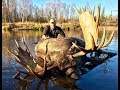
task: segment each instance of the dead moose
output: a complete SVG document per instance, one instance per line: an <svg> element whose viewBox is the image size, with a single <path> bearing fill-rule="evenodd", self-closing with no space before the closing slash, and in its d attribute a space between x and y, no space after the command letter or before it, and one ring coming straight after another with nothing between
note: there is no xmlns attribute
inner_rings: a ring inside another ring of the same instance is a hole
<svg viewBox="0 0 120 90"><path fill-rule="evenodd" d="M75 66L80 64L77 63L81 63L81 57L86 55L87 53L91 53L92 56L92 52L107 54L110 52L104 51L100 48L103 48L107 46L111 43L114 33L114 31L112 32L108 41L106 43L105 40L106 32L104 28L102 38L99 44L98 41L98 33L99 31L98 24L100 16L100 6L98 6L97 15L95 19L94 12L94 8L91 13L86 9L85 8L80 12L77 8L73 7L76 12L78 16L80 25L83 33L84 39L84 41L78 38L73 37L57 38L51 38L43 40L40 41L35 47L35 57L32 56L28 47L25 41L24 42L25 47L26 45L26 50L23 50L19 45L17 41L15 40L18 51L16 53L12 52L11 53L16 57L16 61L25 68L28 72L21 71L17 69L16 69L18 72L16 76L15 74L15 77L19 75L20 73L24 73L28 75L32 75L38 77L42 79L44 79L51 74L51 70L55 71L55 67L61 74L61 72L66 75L70 76L72 78L77 79L81 78L74 72L75 70ZM52 73L53 74L56 72Z"/></svg>

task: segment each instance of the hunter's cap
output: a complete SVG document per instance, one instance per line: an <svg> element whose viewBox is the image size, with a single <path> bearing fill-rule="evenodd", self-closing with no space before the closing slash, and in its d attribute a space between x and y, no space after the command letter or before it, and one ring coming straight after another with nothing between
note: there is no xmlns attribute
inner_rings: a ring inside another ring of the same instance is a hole
<svg viewBox="0 0 120 90"><path fill-rule="evenodd" d="M51 18L53 19L50 19L50 23L56 23L55 19Z"/></svg>

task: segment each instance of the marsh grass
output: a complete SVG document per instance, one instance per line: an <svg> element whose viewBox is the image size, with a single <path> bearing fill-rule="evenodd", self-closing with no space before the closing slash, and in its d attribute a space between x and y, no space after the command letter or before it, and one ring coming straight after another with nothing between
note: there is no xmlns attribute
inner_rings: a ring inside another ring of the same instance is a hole
<svg viewBox="0 0 120 90"><path fill-rule="evenodd" d="M17 22L15 23L2 23L2 30L17 30L15 29L20 30L38 30L43 31L44 27L50 24L48 23L43 23L29 22L20 23L22 22ZM80 22L69 22L67 23L57 23L57 26L59 26L64 30L69 30L67 31L71 30L75 30L77 29L81 30L79 23ZM99 26L100 29L103 29L104 27L108 30L118 30L118 26Z"/></svg>

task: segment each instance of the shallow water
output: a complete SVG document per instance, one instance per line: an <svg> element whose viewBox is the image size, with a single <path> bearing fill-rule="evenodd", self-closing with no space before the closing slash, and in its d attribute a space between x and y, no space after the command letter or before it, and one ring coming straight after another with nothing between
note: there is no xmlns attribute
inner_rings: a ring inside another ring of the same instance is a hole
<svg viewBox="0 0 120 90"><path fill-rule="evenodd" d="M118 61L118 57L116 56L112 58L109 61L105 62L102 64L96 67L88 73L82 76L81 80L77 81L77 82L70 80L66 78L58 79L55 81L50 81L47 86L47 84L45 84L47 89L45 90L63 90L70 89L70 88L74 90L73 88L78 87L79 89L86 90L97 90L95 89L104 90L117 90L118 82L117 84L118 76L118 66L117 68ZM6 50L8 49L12 51L14 51L17 49L14 47L15 43L14 40L16 39L21 46L23 46L22 42L22 38L24 36L27 43L33 56L34 56L34 46L37 44L33 44L40 40L42 33L43 32L37 31L14 31L8 32L10 31L5 31L7 32L2 32L2 89L4 90L11 89L9 90L17 89L17 85L22 86L23 89L26 85L27 84L22 84L18 82L18 80L11 78L16 74L16 70L15 72L14 67L16 67L21 70L23 69L14 59L14 57ZM103 49L113 52L118 53L118 32L119 31L115 30L114 38L109 46ZM67 37L73 36L71 37L77 37L83 39L82 32L78 30L74 30L76 31L65 31ZM37 83L38 85L39 80L38 79L33 82L34 83L28 84L27 85L27 90L31 90L36 89ZM109 36L112 31L109 31L105 30L107 31L106 36L107 37L106 42ZM103 66L106 65L108 72L106 73L105 74ZM42 86L41 85L40 90L44 88L44 87L43 83ZM53 82L57 83L58 84L53 84ZM101 34L100 32L100 37L101 37L102 32ZM101 38L99 38L100 41ZM67 82L65 83L63 83L63 82ZM113 84L114 82L114 86Z"/></svg>

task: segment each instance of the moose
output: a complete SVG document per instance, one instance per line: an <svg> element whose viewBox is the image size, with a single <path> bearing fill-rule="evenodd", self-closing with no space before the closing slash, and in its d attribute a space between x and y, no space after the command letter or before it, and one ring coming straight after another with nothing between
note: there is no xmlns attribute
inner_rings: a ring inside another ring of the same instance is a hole
<svg viewBox="0 0 120 90"><path fill-rule="evenodd" d="M73 7L77 14L79 19L79 23L83 33L84 39L84 41L78 38L74 37L55 38L50 38L39 41L35 47L35 56L34 58L30 52L30 51L26 42L24 40L24 44L26 48L26 50L22 49L16 40L15 40L18 51L16 53L9 51L16 57L16 61L25 68L28 72L21 71L17 69L15 69L19 72L15 75L15 77L19 75L20 73L24 73L28 75L33 75L42 79L45 79L48 74L51 74L51 70L54 70L55 67L57 71L64 72L64 74L70 76L70 77L75 79L79 79L78 73L77 75L75 72L75 66L78 65L79 67L79 64L77 64L81 62L81 57L87 55L85 54L90 53L91 56L93 52L99 53L108 54L110 53L101 49L107 46L111 43L114 34L114 30L111 34L110 37L106 43L105 40L106 32L105 28L104 28L102 37L100 43L98 43L99 34L99 30L98 25L99 27L100 10L100 6L98 6L97 15L95 19L94 13L95 7L91 12L84 8L80 11L75 7ZM52 75L54 74L53 72Z"/></svg>

